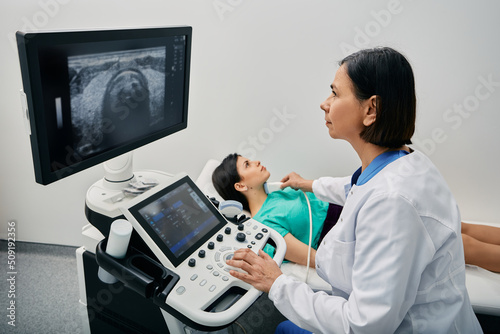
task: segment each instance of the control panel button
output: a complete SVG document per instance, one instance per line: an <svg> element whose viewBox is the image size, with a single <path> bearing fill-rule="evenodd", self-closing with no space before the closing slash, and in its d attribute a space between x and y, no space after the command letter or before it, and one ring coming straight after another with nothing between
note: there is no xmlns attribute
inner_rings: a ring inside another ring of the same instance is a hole
<svg viewBox="0 0 500 334"><path fill-rule="evenodd" d="M224 233L229 235L230 233L231 235L231 228L230 227L226 227L224 231Z"/></svg>
<svg viewBox="0 0 500 334"><path fill-rule="evenodd" d="M267 233L268 231L268 229L264 228L263 227L261 231L264 233Z"/></svg>
<svg viewBox="0 0 500 334"><path fill-rule="evenodd" d="M239 225L238 223L238 229L239 231L243 231L244 229L244 224L240 223Z"/></svg>
<svg viewBox="0 0 500 334"><path fill-rule="evenodd" d="M223 240L223 235L222 234L218 234L216 238L216 239L218 242L222 242Z"/></svg>
<svg viewBox="0 0 500 334"><path fill-rule="evenodd" d="M215 246L214 242L210 241L212 242L209 242L207 246L209 250L210 248L212 251L215 247Z"/></svg>
<svg viewBox="0 0 500 334"><path fill-rule="evenodd" d="M237 232L236 240L240 242L244 242L246 240L246 236L245 233L239 232L238 234Z"/></svg>
<svg viewBox="0 0 500 334"><path fill-rule="evenodd" d="M259 233L256 234L255 237L257 240L261 240L263 238L263 234L259 232Z"/></svg>
<svg viewBox="0 0 500 334"><path fill-rule="evenodd" d="M194 258L190 258L192 259L189 259L188 265L191 267L194 267L196 264L196 260Z"/></svg>
<svg viewBox="0 0 500 334"><path fill-rule="evenodd" d="M205 250L200 250L198 254L198 255L200 258L204 258L206 254Z"/></svg>

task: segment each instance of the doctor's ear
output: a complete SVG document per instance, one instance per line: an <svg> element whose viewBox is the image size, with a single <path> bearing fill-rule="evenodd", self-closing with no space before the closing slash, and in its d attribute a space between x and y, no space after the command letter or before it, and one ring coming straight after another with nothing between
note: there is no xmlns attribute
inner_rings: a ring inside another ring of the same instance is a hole
<svg viewBox="0 0 500 334"><path fill-rule="evenodd" d="M248 190L248 187L244 184L239 182L234 184L235 189L239 192L243 192Z"/></svg>
<svg viewBox="0 0 500 334"><path fill-rule="evenodd" d="M363 124L367 127L371 125L376 121L377 111L377 106L380 102L380 98L376 95L372 96L366 100L366 109L365 116L363 120Z"/></svg>

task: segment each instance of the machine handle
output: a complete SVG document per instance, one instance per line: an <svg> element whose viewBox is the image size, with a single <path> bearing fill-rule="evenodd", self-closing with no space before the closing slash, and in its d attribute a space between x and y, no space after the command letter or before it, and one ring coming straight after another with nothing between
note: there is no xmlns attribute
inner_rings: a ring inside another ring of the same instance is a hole
<svg viewBox="0 0 500 334"><path fill-rule="evenodd" d="M98 243L96 250L96 260L98 265L114 276L127 287L146 298L153 298L158 291L168 294L175 284L179 279L178 275L172 272L141 252L136 251L136 253L124 259L117 259L106 253L106 238Z"/></svg>
<svg viewBox="0 0 500 334"><path fill-rule="evenodd" d="M275 250L275 254L273 258L273 259L280 267L282 263L287 249L286 243L284 239L278 232L273 229L270 229L270 237L274 242L276 245Z"/></svg>

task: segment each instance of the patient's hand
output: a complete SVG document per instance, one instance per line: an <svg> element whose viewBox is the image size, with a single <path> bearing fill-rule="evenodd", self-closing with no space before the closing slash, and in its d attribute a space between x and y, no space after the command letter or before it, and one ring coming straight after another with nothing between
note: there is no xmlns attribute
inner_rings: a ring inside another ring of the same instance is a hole
<svg viewBox="0 0 500 334"><path fill-rule="evenodd" d="M242 249L236 250L232 259L225 262L229 265L241 269L248 273L243 273L233 270L229 271L231 275L245 282L250 284L259 290L268 293L273 283L282 273L275 261L267 254L263 251L259 249L259 256L249 249Z"/></svg>
<svg viewBox="0 0 500 334"><path fill-rule="evenodd" d="M287 247L285 255L285 259L292 262L306 266L307 264L308 245L299 240L290 233L287 233L284 237ZM313 248L311 248L310 253L310 259L309 266L315 269L315 262L316 250Z"/></svg>
<svg viewBox="0 0 500 334"><path fill-rule="evenodd" d="M291 187L292 189L299 190L299 189L305 192L312 192L312 188L313 180L307 180L303 179L300 175L294 172L292 172L285 176L281 181L283 184L281 185L281 189L283 189L287 187Z"/></svg>

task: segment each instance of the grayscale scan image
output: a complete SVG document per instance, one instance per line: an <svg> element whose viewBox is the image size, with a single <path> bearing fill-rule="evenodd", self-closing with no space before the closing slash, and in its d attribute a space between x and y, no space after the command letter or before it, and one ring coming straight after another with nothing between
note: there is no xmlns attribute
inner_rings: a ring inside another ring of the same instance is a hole
<svg viewBox="0 0 500 334"><path fill-rule="evenodd" d="M165 60L166 54L164 46L152 48L73 56L68 57L68 67L70 83L71 120L74 136L75 150L83 157L91 155L125 142L139 138L148 132L149 128L163 121L165 114Z"/></svg>

